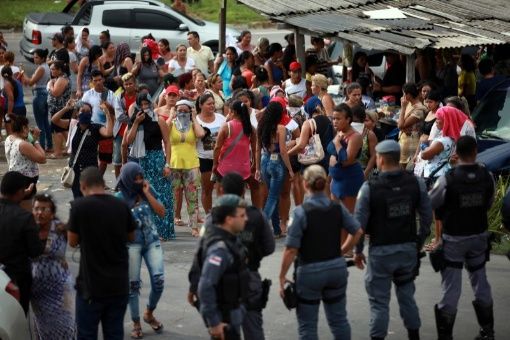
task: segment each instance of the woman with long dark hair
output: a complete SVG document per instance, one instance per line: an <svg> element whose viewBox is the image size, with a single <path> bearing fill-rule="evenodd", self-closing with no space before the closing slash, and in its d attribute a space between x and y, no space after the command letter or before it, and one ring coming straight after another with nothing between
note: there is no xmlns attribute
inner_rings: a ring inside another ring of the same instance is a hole
<svg viewBox="0 0 510 340"><path fill-rule="evenodd" d="M87 56L83 56L78 67L77 84L77 90L76 94L77 98L81 98L84 92L88 91L92 87L90 86L91 80L91 75L93 70L99 70L103 73L103 68L100 59L103 53L101 47L94 44L90 49Z"/></svg>
<svg viewBox="0 0 510 340"><path fill-rule="evenodd" d="M137 82L146 84L149 88L150 95L153 95L159 87L160 82L164 74L160 67L156 64L152 58L151 54L151 50L147 47L142 47L140 51L141 61L137 61L131 71L137 78Z"/></svg>
<svg viewBox="0 0 510 340"><path fill-rule="evenodd" d="M287 153L286 140L286 130L285 126L281 124L283 109L280 103L276 102L270 102L258 126L258 141L256 149L256 170L255 177L258 181L261 177L268 188L268 197L263 209L266 216L270 217L276 209L285 178L287 168L291 181L294 176L289 157ZM280 236L282 232L278 226L273 226L275 236Z"/></svg>
<svg viewBox="0 0 510 340"><path fill-rule="evenodd" d="M65 71L65 64L61 61L54 61L50 67L51 74L53 78L49 81L47 86L48 92L48 97L47 101L48 105L48 111L51 117L63 108L69 100L71 96L71 86L70 81ZM54 138L54 152L53 158L61 158L63 155L63 146L66 142L67 134L68 130L58 127L53 124L51 125Z"/></svg>
<svg viewBox="0 0 510 340"><path fill-rule="evenodd" d="M230 106L231 114L231 120L222 126L219 132L214 151L213 169L212 172L220 178L231 172L237 172L246 181L251 177L251 165L250 148L255 151L256 147L256 135L251 123L248 107L239 100L234 100Z"/></svg>
<svg viewBox="0 0 510 340"><path fill-rule="evenodd" d="M13 114L17 116L26 116L26 109L23 98L23 88L21 82L14 78L12 68L9 66L4 66L1 71L1 75L4 81L4 87L2 91L3 96L5 99L3 111L6 113L4 117L6 129L7 133L10 134L10 128L9 115Z"/></svg>
<svg viewBox="0 0 510 340"><path fill-rule="evenodd" d="M236 66L236 62L238 55L236 48L231 46L226 48L225 56L218 55L215 61L214 68L214 72L220 76L223 81L223 87L222 89L224 94L228 99L232 94L230 84L232 77L233 71Z"/></svg>
<svg viewBox="0 0 510 340"><path fill-rule="evenodd" d="M348 74L348 82L358 82L358 78L366 78L371 85L374 77L374 73L370 68L368 62L368 57L366 53L362 51L355 52L353 59L353 63L352 68Z"/></svg>

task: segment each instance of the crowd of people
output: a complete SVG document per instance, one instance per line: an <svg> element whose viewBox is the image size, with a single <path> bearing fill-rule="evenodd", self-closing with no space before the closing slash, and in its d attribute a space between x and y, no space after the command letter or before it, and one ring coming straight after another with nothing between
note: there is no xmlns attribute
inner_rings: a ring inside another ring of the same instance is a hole
<svg viewBox="0 0 510 340"><path fill-rule="evenodd" d="M286 297L286 273L296 257L297 314L301 339L316 339L318 305L324 300L328 321L336 339L350 339L345 300L347 278L345 257L352 257L359 269L364 267L362 234L370 235L370 252L366 282L372 314L370 337L382 340L387 334L389 291L394 281L409 339L419 339L420 320L413 294L418 249L437 251L442 243L448 265L442 269L444 298L435 306L439 339L450 339L458 301L460 270L450 263L466 262L477 298L475 308L481 328L479 339L493 339L492 299L481 256L487 244L486 207L491 205L494 188L489 175L476 165L475 127L469 113L486 91L501 80L489 55L484 55L477 65L473 56L461 55L459 76L450 55L435 54L435 65L422 54L416 65L419 83L405 83L405 69L398 53L385 52L388 67L382 80L373 74L363 51L355 54L345 80L345 99L337 105L328 91L333 63L321 38L314 37L303 66L296 58L293 35L287 36L287 47L260 37L256 46L251 44L251 33L243 30L237 42L215 57L210 48L201 44L198 32L187 32L187 44L175 45L175 54L166 39L155 40L150 33L141 39L139 58L132 54L127 43L111 41L108 30L102 32L96 45L85 26L76 36L70 26L52 36L53 51L34 50L35 73L30 76L14 65L14 54L0 45L2 116L6 131L5 150L10 172L2 178L2 202L12 210L30 245L19 262L8 263L8 255L0 259L20 287L24 312L31 301L38 338L92 339L97 335L97 322L102 319L105 339L122 339L122 319L128 304L133 324L131 338L143 338L139 307L141 258L150 271L150 297L141 319L158 333L164 326L153 314L162 295L165 277L161 242L177 238L175 226L187 226L193 238L200 236L200 225L207 227L190 275L190 303L197 305L214 339L238 339L241 325L246 339L262 339L263 282L258 273L261 259L274 251L274 238L286 237L280 280L281 297ZM49 159L67 157L74 176L71 188L74 199L67 225L56 217L56 203L49 195L36 193L40 165ZM458 184L453 195L465 194L465 177L471 174L480 182L480 197L468 200L479 224L464 232L458 230L467 208L447 194L451 183ZM69 307L70 275L65 259L66 242L72 247L81 246L80 271L76 283L76 320ZM400 107L394 121L399 131L395 141L387 139L378 123L384 113L375 110L382 101ZM33 114L38 128L30 128L23 97L23 86L33 87ZM106 194L103 176L111 163L116 176L115 197ZM256 296L243 321L246 280L256 283ZM239 242L248 247L248 269L239 250ZM432 218L435 222L434 240L425 246ZM479 252L474 253L467 238L475 235ZM246 206L244 187L249 188L253 206ZM181 213L184 202L189 222L184 222ZM291 218L291 197L297 207ZM214 190L222 197L212 202ZM416 222L416 211L420 216L419 231ZM476 83L476 67L482 77Z"/></svg>

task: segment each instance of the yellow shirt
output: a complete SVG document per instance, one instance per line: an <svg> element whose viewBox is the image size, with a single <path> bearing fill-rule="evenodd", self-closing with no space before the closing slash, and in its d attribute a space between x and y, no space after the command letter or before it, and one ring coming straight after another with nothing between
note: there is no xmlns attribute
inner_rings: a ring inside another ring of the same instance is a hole
<svg viewBox="0 0 510 340"><path fill-rule="evenodd" d="M476 77L474 72L467 72L463 70L460 74L458 80L458 95L460 96L464 96L475 95L476 91Z"/></svg>
<svg viewBox="0 0 510 340"><path fill-rule="evenodd" d="M192 125L190 128L184 135L178 131L174 124L172 124L170 131L171 155L169 164L171 169L180 169L187 170L199 167L199 161L196 146L196 137ZM181 139L184 138L184 141Z"/></svg>

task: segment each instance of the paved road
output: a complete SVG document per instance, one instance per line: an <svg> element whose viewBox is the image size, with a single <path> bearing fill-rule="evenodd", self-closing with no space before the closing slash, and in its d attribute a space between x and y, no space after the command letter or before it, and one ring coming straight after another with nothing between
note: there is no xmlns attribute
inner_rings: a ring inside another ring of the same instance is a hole
<svg viewBox="0 0 510 340"><path fill-rule="evenodd" d="M197 240L192 238L186 228L177 228L177 240L164 243L166 280L164 293L155 315L165 324L163 335L157 336L144 326L147 339L166 339L185 340L204 339L208 338L200 318L195 310L185 300L188 285L187 275ZM265 327L267 339L274 340L282 340L297 339L297 327L294 313L286 310L278 296L276 287L283 247L282 240L278 240L275 254L264 260L261 268L262 276L273 280L273 285L268 306L264 313ZM510 282L510 264L506 258L501 256L493 256L487 267L490 282L492 286L495 303L495 315L496 333L499 339L509 338L510 326L507 318L510 311L510 293L508 282ZM416 282L416 295L422 318L422 339L436 339L433 306L438 300L440 289L440 277L431 268L429 262L426 258L422 266L421 275ZM348 301L347 309L352 331L352 339L367 339L370 314L367 297L364 287L363 272L356 269L350 269L349 284L347 293ZM58 216L63 220L67 220L69 207L68 203L72 198L71 192L60 187L59 179L65 160L49 160L47 164L41 166L41 182L38 190L51 193L58 201ZM464 274L462 294L454 334L456 339L470 339L474 337L478 329L471 302L473 297L467 276ZM389 334L387 339L407 339L407 334L401 322L394 295L391 305ZM142 269L143 284L141 300L141 307L147 302L149 285L147 270ZM325 319L324 312L320 312L319 333L322 339L331 338ZM73 273L77 273L79 253L69 249L67 256ZM125 324L126 335L124 339L129 339L130 323L129 313L126 313ZM109 170L106 176L107 183L111 188L114 184L113 174ZM0 161L0 175L6 171L7 166L5 161ZM10 44L14 45L15 33L6 35Z"/></svg>

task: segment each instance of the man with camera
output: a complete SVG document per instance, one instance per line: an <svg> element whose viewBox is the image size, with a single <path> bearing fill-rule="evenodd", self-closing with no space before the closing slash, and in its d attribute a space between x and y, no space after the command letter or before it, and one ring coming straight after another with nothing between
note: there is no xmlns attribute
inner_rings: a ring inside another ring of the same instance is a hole
<svg viewBox="0 0 510 340"><path fill-rule="evenodd" d="M480 327L480 333L475 339L482 340L494 339L494 328L493 303L490 285L487 280L485 265L488 260L490 251L490 235L488 231L488 218L487 213L493 202L495 190L494 180L490 172L482 165L476 164L477 150L477 143L474 137L468 136L461 136L457 142L456 150L459 160L457 166L438 179L430 193L432 206L435 210L436 218L441 221L443 226L442 247L430 254L431 262L435 270L441 272L442 284L442 297L439 303L435 305L435 314L438 339L443 340L452 339L453 328L462 286L462 267L467 269L475 297L473 304Z"/></svg>
<svg viewBox="0 0 510 340"><path fill-rule="evenodd" d="M419 254L425 240L430 233L430 226L432 219L432 212L424 181L401 169L399 162L400 152L400 145L392 140L386 140L376 145L376 163L380 173L363 184L358 195L355 212L356 218L369 236L370 247L365 282L371 310L370 327L371 340L384 339L387 334L389 319L389 306L392 282L395 284L401 314L410 340L418 340L421 323L418 309L414 297L415 288L414 280L418 273L420 261ZM357 245L354 260L357 268L364 269L363 241ZM416 217L419 213L420 226L418 231Z"/></svg>
<svg viewBox="0 0 510 340"><path fill-rule="evenodd" d="M112 91L105 87L104 84L105 80L103 74L98 70L93 70L91 74L91 79L94 87L87 91L83 94L82 101L91 104L92 108L92 123L99 124L105 126L107 121L106 116L109 112L104 112L101 107L101 104L104 103L115 111L115 117L125 116L119 101ZM113 138L102 139L99 143L98 156L99 168L102 174L104 175L108 164L112 164L113 154Z"/></svg>

